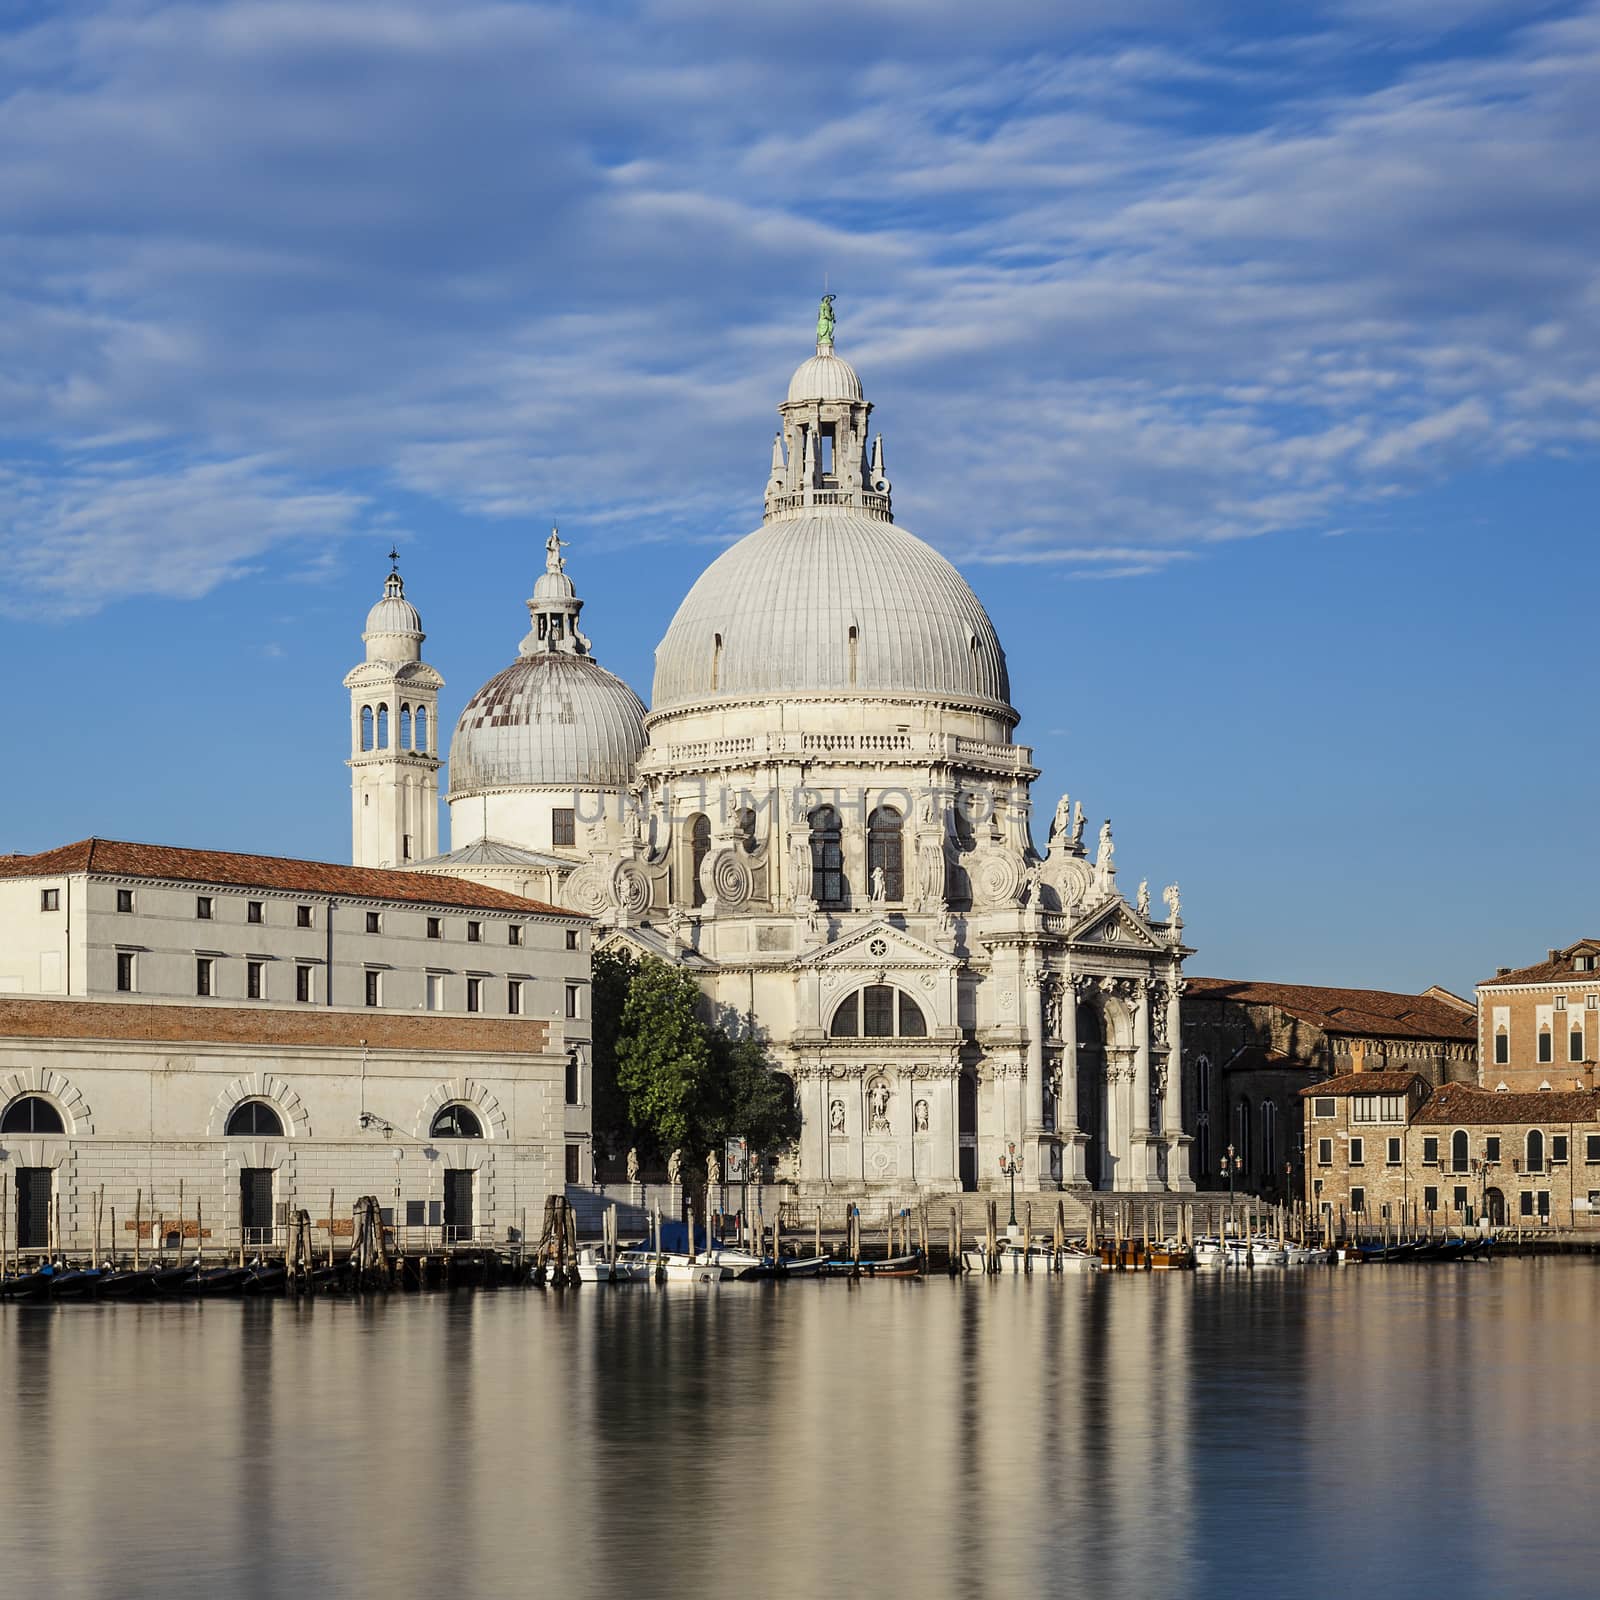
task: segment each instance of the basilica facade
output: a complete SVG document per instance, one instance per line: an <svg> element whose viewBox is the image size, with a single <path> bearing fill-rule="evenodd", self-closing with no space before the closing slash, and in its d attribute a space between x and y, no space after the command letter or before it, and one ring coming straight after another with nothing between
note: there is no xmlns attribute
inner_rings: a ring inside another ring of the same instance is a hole
<svg viewBox="0 0 1600 1600"><path fill-rule="evenodd" d="M355 861L469 878L590 914L613 940L691 970L723 1024L756 1033L794 1086L803 1129L784 1171L803 1193L985 1189L1016 1178L1024 1189L1192 1189L1184 1110L1180 1008L1186 947L1176 884L1154 914L1144 883L1131 899L1120 888L1110 821L1086 838L1084 809L1062 796L1043 829L1034 824L1032 751L1018 741L1004 651L983 605L952 564L894 520L883 445L857 373L835 348L831 301L780 406L760 527L722 553L691 586L658 645L650 705L596 660L561 540L552 532L516 658L466 702L448 749L449 852L439 853L426 820L438 808L437 673L421 660L422 626L395 573L367 623L367 660L350 675Z"/></svg>

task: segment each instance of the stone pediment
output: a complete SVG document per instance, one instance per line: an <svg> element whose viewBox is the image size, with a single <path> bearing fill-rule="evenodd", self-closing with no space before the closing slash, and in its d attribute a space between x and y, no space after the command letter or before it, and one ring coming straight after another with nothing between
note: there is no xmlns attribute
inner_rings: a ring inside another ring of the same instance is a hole
<svg viewBox="0 0 1600 1600"><path fill-rule="evenodd" d="M1146 921L1124 901L1116 900L1086 911L1072 924L1068 936L1071 941L1143 953L1169 953L1171 947L1157 938Z"/></svg>
<svg viewBox="0 0 1600 1600"><path fill-rule="evenodd" d="M835 969L840 971L885 972L908 969L953 968L959 964L955 957L880 919L871 922L861 929L798 958L794 964L795 968Z"/></svg>

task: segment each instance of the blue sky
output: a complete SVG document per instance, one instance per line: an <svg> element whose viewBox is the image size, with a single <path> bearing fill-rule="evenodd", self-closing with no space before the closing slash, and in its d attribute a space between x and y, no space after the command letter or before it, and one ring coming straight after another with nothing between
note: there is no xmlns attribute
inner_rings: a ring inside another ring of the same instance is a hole
<svg viewBox="0 0 1600 1600"><path fill-rule="evenodd" d="M1455 988L1595 929L1594 510L1600 485L1600 7L1481 0L1332 0L1289 6L867 0L834 14L738 4L130 3L0 6L0 661L14 694L0 849L34 849L88 834L347 857L345 673L394 539L453 713L514 652L548 522L560 518L600 658L648 696L652 649L699 569L758 520L776 401L807 344L824 275L886 439L898 519L955 559L996 618L1048 813L1063 787L1114 821L1125 879L1181 880L1197 971L1264 978Z"/></svg>

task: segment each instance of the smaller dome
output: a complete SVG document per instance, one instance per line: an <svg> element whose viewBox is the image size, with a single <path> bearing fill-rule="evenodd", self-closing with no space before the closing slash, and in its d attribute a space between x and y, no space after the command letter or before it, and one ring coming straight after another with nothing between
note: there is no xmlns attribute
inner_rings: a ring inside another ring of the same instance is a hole
<svg viewBox="0 0 1600 1600"><path fill-rule="evenodd" d="M569 600L575 598L576 590L572 579L563 571L545 571L536 581L533 592L533 600Z"/></svg>
<svg viewBox="0 0 1600 1600"><path fill-rule="evenodd" d="M404 596L403 581L396 568L386 577L383 597L369 610L362 638L367 645L367 661L420 659L420 645L425 637L419 612Z"/></svg>
<svg viewBox="0 0 1600 1600"><path fill-rule="evenodd" d="M819 345L816 355L803 362L796 370L789 384L787 399L789 403L820 400L842 400L859 402L864 398L859 376L848 362L833 353L832 345Z"/></svg>

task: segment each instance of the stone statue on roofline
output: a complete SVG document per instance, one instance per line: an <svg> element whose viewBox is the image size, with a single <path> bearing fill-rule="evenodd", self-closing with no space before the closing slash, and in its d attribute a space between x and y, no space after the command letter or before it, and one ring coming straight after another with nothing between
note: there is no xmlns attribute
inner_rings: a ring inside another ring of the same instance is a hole
<svg viewBox="0 0 1600 1600"><path fill-rule="evenodd" d="M1064 848L1069 843L1070 837L1072 809L1069 794L1063 794L1058 802L1047 837L1047 845L1055 843L1059 839Z"/></svg>
<svg viewBox="0 0 1600 1600"><path fill-rule="evenodd" d="M1178 883L1173 883L1164 888L1162 896L1167 908L1169 921L1174 928L1181 926L1182 922L1181 913L1181 902Z"/></svg>
<svg viewBox="0 0 1600 1600"><path fill-rule="evenodd" d="M1084 809L1080 801L1075 808L1071 839L1071 844L1074 850L1081 849L1086 820Z"/></svg>
<svg viewBox="0 0 1600 1600"><path fill-rule="evenodd" d="M1151 898L1148 880L1141 880L1137 893L1137 912L1143 918L1148 918L1151 910Z"/></svg>

